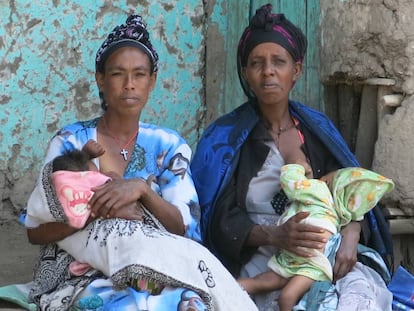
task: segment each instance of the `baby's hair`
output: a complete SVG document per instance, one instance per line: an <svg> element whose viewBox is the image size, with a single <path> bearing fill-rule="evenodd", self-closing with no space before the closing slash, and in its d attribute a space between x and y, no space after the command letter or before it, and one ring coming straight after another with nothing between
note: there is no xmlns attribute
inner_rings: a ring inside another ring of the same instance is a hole
<svg viewBox="0 0 414 311"><path fill-rule="evenodd" d="M53 172L60 170L75 171L88 171L89 169L88 165L90 160L90 156L86 152L78 150L74 150L70 151L66 151L64 154L57 157L53 160L52 168Z"/></svg>

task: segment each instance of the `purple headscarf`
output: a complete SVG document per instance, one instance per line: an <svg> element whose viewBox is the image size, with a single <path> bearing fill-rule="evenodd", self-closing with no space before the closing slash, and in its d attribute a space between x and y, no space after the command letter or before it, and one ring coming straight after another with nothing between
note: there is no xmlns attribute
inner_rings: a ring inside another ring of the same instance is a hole
<svg viewBox="0 0 414 311"><path fill-rule="evenodd" d="M158 71L158 56L149 39L149 34L146 28L146 26L140 15L131 15L127 18L126 23L115 27L102 44L96 54L96 72L104 72L105 62L112 53L121 47L130 46L136 47L143 51L149 58L151 63L151 73Z"/></svg>
<svg viewBox="0 0 414 311"><path fill-rule="evenodd" d="M255 97L250 90L246 82L241 75L242 68L246 66L248 57L252 50L259 44L267 42L273 42L285 48L290 54L295 62L303 62L305 56L307 45L307 40L303 32L286 18L284 14L276 14L272 13L272 4L266 4L257 9L255 14L251 19L249 24L245 29L239 41L237 53L237 62L239 78L245 93L249 98Z"/></svg>

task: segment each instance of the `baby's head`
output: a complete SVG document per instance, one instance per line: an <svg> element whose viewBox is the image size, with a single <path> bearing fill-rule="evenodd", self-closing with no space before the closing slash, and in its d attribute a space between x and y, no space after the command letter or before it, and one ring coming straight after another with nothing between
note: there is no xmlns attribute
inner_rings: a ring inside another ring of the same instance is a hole
<svg viewBox="0 0 414 311"><path fill-rule="evenodd" d="M73 151L68 151L54 159L52 165L52 171L54 172L59 170L74 171L98 171L98 169L94 163L90 159L90 155L84 151L78 150L71 150Z"/></svg>

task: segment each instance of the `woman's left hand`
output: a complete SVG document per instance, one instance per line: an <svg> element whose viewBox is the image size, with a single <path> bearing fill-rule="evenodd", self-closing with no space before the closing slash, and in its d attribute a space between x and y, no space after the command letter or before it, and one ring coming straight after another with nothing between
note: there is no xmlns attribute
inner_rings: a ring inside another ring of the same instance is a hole
<svg viewBox="0 0 414 311"><path fill-rule="evenodd" d="M124 179L114 179L102 185L91 189L94 193L89 202L92 216L95 217L111 218L119 215L122 208L130 208L131 204L135 204L148 190L148 185L143 180L137 179L132 179L128 180Z"/></svg>
<svg viewBox="0 0 414 311"><path fill-rule="evenodd" d="M359 222L352 222L341 230L342 240L339 248L336 255L335 263L333 271L334 279L334 283L341 278L345 276L348 272L352 270L357 261L357 248L360 236L361 228Z"/></svg>

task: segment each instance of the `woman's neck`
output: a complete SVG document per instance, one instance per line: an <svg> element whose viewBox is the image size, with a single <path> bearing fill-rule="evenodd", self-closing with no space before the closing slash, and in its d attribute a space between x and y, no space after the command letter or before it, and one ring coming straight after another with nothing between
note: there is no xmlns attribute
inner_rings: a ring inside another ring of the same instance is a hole
<svg viewBox="0 0 414 311"><path fill-rule="evenodd" d="M102 130L103 129L104 133L114 135L121 138L124 136L127 137L132 133L137 132L139 125L139 117L134 116L132 117L128 116L127 118L119 116L106 112L102 116L100 124Z"/></svg>
<svg viewBox="0 0 414 311"><path fill-rule="evenodd" d="M266 127L270 130L276 131L277 132L281 130L290 126L293 122L287 105L282 106L276 105L262 105L260 107L261 117Z"/></svg>

